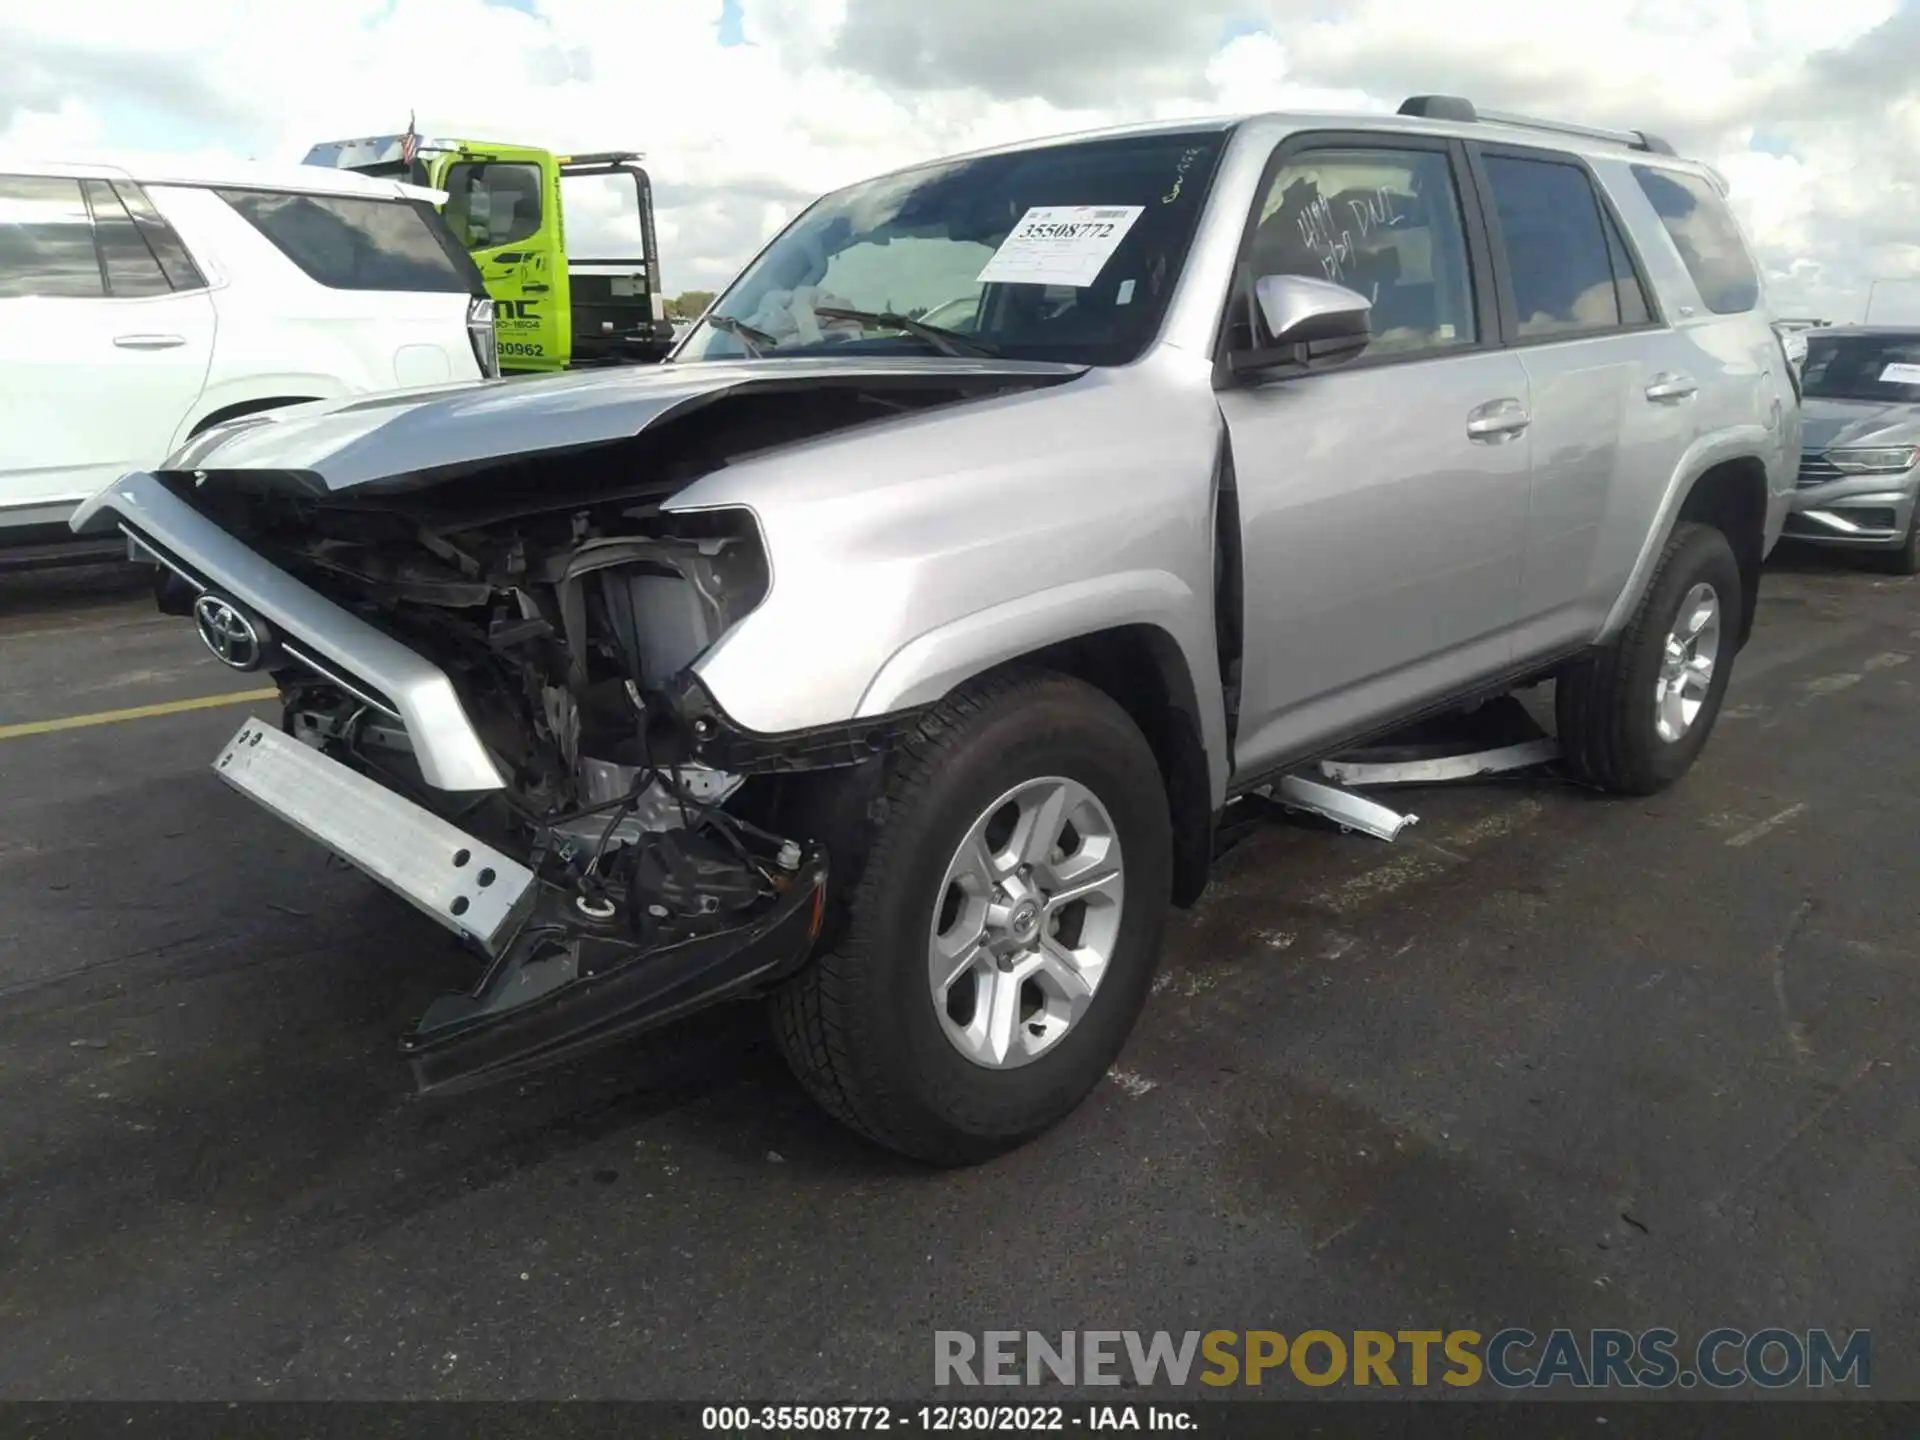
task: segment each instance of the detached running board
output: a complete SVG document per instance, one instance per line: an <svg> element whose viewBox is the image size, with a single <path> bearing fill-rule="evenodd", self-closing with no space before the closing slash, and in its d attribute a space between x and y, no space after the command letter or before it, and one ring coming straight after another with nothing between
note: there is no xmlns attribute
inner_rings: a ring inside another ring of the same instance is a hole
<svg viewBox="0 0 1920 1440"><path fill-rule="evenodd" d="M1286 808L1316 814L1338 825L1343 831L1358 831L1390 843L1406 828L1418 822L1418 815L1397 811L1335 783L1298 774L1288 774L1273 785L1271 798Z"/></svg>
<svg viewBox="0 0 1920 1440"><path fill-rule="evenodd" d="M1540 769L1558 758L1561 749L1514 696L1508 695L1468 710L1449 712L1385 737L1370 746L1334 755L1249 793L1285 811L1316 814L1347 831L1357 831L1390 843L1419 819L1356 792L1357 788L1440 785Z"/></svg>
<svg viewBox="0 0 1920 1440"><path fill-rule="evenodd" d="M1545 738L1466 753L1387 761L1371 761L1332 759L1321 762L1321 770L1332 780L1349 786L1425 785L1463 781L1540 766L1557 759L1561 752L1557 741Z"/></svg>

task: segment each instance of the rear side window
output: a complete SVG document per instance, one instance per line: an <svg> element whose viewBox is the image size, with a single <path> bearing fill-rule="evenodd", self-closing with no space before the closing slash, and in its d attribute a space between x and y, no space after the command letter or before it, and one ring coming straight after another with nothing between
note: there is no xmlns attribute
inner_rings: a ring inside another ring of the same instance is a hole
<svg viewBox="0 0 1920 1440"><path fill-rule="evenodd" d="M93 219L95 235L110 294L120 298L138 298L172 293L168 279L109 183L90 179L82 184Z"/></svg>
<svg viewBox="0 0 1920 1440"><path fill-rule="evenodd" d="M1753 310L1759 301L1759 279L1735 220L1718 192L1700 176L1636 165L1634 172L1638 183L1659 216L1709 310L1723 315Z"/></svg>
<svg viewBox="0 0 1920 1440"><path fill-rule="evenodd" d="M139 186L125 182L114 182L113 188L174 290L190 290L204 288L207 282L172 226L162 217Z"/></svg>
<svg viewBox="0 0 1920 1440"><path fill-rule="evenodd" d="M1518 334L1521 339L1554 338L1619 328L1623 323L1618 282L1603 211L1586 172L1574 164L1490 154L1483 161L1507 257Z"/></svg>
<svg viewBox="0 0 1920 1440"><path fill-rule="evenodd" d="M0 298L50 297L99 298L105 293L88 213L78 180L53 177L0 175Z"/></svg>
<svg viewBox="0 0 1920 1440"><path fill-rule="evenodd" d="M312 279L332 289L388 292L475 293L479 277L465 256L455 247L432 211L411 201L229 189L216 192Z"/></svg>

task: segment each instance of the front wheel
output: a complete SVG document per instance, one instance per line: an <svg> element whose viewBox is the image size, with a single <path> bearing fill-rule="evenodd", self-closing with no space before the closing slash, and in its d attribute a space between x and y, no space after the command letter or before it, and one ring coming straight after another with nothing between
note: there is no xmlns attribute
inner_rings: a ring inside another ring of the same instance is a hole
<svg viewBox="0 0 1920 1440"><path fill-rule="evenodd" d="M1557 684L1556 715L1564 765L1579 778L1615 794L1648 795L1670 786L1690 768L1707 741L1723 701L1742 624L1743 591L1738 565L1725 535L1715 527L1684 522L1676 528L1660 558L1646 594L1622 634L1605 649L1566 668Z"/></svg>
<svg viewBox="0 0 1920 1440"><path fill-rule="evenodd" d="M1876 555L1875 559L1886 573L1904 577L1920 573L1920 503L1916 503L1898 547Z"/></svg>
<svg viewBox="0 0 1920 1440"><path fill-rule="evenodd" d="M941 1166L972 1163L1014 1147L1056 1123L1075 1108L1111 1065L1144 1003L1161 942L1171 883L1171 831L1164 781L1147 742L1125 712L1106 695L1070 677L1039 673L997 679L951 698L920 723L896 758L870 857L853 893L845 934L772 997L773 1028L795 1074L829 1113L889 1148Z"/></svg>

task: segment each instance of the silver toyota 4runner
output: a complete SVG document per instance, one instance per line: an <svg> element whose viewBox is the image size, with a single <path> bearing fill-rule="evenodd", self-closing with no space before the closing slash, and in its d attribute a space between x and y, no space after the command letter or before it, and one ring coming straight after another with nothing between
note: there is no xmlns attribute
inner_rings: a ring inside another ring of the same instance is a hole
<svg viewBox="0 0 1920 1440"><path fill-rule="evenodd" d="M1201 895L1222 811L1295 768L1425 715L1552 677L1565 764L1604 790L1645 795L1684 774L1710 733L1792 493L1800 445L1797 385L1716 176L1653 138L1479 114L1464 100L1423 96L1394 116L1264 116L1119 129L919 166L823 197L774 239L660 367L456 386L250 416L109 487L74 522L83 532L122 530L160 565L162 606L191 616L220 660L278 682L283 724L246 723L215 762L218 775L471 942L475 984L434 1004L401 1043L426 1090L513 1074L728 997L765 996L792 1067L827 1110L883 1144L939 1164L973 1161L1028 1139L1068 1113L1111 1065L1148 995L1168 908Z"/></svg>

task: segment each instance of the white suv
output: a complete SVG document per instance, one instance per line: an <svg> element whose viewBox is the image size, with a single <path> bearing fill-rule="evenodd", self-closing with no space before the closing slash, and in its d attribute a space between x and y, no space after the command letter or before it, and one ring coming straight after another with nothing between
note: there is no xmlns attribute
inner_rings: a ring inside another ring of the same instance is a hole
<svg viewBox="0 0 1920 1440"><path fill-rule="evenodd" d="M41 526L63 525L77 503L128 471L152 468L197 432L241 415L300 402L473 379L497 373L491 311L477 270L432 207L437 192L320 167L251 165L188 169L164 161L112 164L16 163L0 156L0 542L32 540Z"/></svg>

